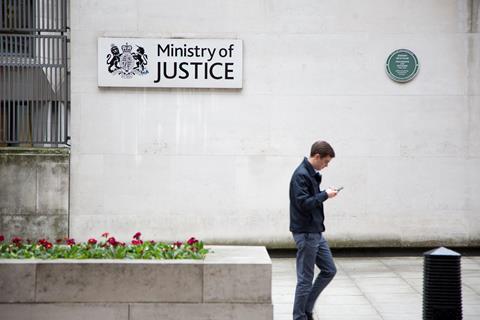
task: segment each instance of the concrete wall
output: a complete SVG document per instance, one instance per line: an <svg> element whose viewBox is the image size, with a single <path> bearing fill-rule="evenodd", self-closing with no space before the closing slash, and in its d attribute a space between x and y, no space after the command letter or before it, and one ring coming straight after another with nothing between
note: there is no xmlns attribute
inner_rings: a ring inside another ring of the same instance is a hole
<svg viewBox="0 0 480 320"><path fill-rule="evenodd" d="M68 235L69 149L64 148L54 149L32 148L0 148L0 234L5 236L9 240L14 236L35 240L41 238L48 237L52 239L62 238Z"/></svg>
<svg viewBox="0 0 480 320"><path fill-rule="evenodd" d="M339 197L326 203L327 238L336 246L480 245L480 45L478 0L327 1L309 0L203 1L176 1L140 0L134 5L128 0L82 0L71 3L72 119L71 230L74 237L83 239L108 231L127 239L138 229L148 238L163 240L183 239L193 234L211 243L267 244L272 247L292 246L288 225L288 185L291 174L316 139L325 139L334 146L338 156L324 172L323 186L342 185L346 188ZM242 90L97 88L97 38L102 36L117 37L147 37L238 38L244 41L244 84ZM403 84L394 83L385 75L384 64L389 54L400 47L414 51L420 62L420 73L411 83Z"/></svg>

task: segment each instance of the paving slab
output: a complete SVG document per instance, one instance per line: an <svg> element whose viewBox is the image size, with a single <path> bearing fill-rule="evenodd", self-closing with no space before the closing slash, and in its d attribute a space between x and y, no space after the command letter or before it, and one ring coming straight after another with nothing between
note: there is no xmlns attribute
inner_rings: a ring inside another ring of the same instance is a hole
<svg viewBox="0 0 480 320"><path fill-rule="evenodd" d="M317 301L314 311L316 320L422 320L423 286L423 256L415 257L346 257L334 258L338 271L337 275L321 295ZM295 258L272 258L272 298L274 306L274 320L292 320L292 314L296 279ZM462 291L464 320L480 320L480 257L474 257L462 257ZM315 274L319 274L317 268Z"/></svg>

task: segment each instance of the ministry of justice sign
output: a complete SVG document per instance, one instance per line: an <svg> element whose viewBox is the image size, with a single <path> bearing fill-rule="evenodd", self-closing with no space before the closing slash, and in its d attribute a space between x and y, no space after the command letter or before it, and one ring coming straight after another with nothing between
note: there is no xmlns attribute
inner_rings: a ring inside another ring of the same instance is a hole
<svg viewBox="0 0 480 320"><path fill-rule="evenodd" d="M134 38L98 38L98 86L105 87L164 87L187 88L242 88L242 40L216 39L156 39Z"/></svg>

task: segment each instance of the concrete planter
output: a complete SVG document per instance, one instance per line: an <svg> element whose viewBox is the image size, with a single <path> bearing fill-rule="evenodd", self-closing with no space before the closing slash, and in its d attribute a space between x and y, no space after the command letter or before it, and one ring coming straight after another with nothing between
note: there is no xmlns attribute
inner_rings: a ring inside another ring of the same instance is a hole
<svg viewBox="0 0 480 320"><path fill-rule="evenodd" d="M159 261L139 260L14 260L0 259L0 314L2 320L19 319L50 320L61 319L118 320L165 319L172 320L189 319L234 320L238 319L261 320L273 320L273 308L271 298L271 262L265 247L210 246L214 252L207 255L206 260L163 260Z"/></svg>

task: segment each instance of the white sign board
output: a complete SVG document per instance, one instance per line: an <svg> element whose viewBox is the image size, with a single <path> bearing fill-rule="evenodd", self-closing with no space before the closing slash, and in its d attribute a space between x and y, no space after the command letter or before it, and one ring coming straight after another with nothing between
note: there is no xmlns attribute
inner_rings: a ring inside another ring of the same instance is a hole
<svg viewBox="0 0 480 320"><path fill-rule="evenodd" d="M242 40L216 39L156 39L134 38L98 38L98 86L105 87L165 87L188 88L242 88Z"/></svg>

